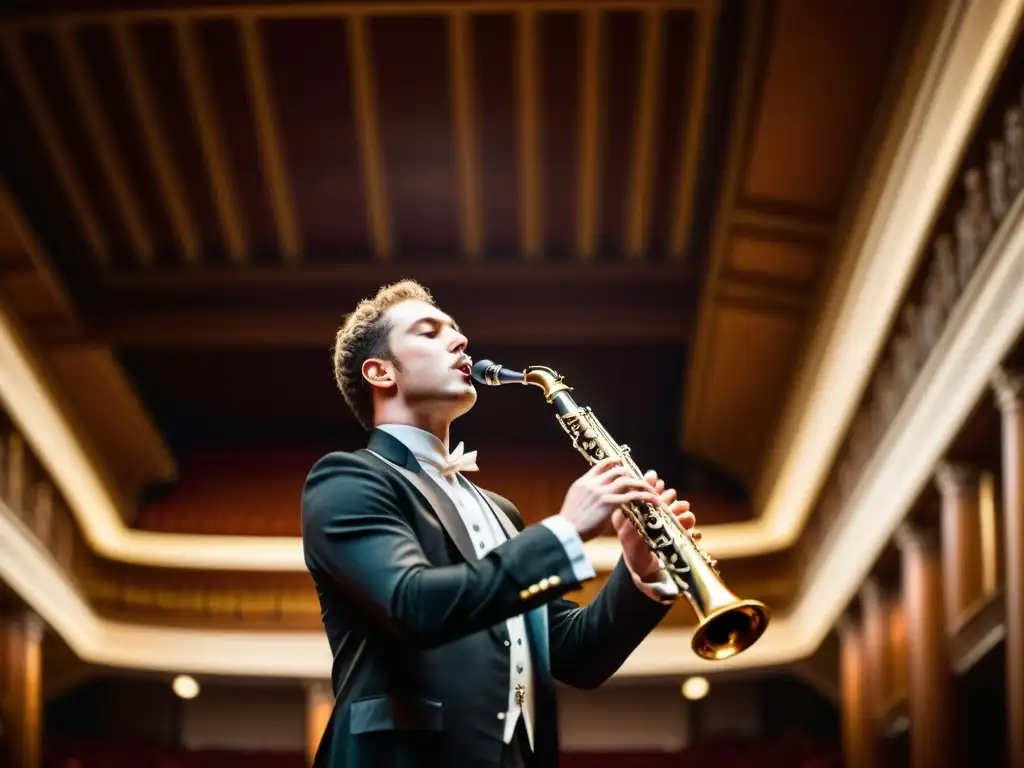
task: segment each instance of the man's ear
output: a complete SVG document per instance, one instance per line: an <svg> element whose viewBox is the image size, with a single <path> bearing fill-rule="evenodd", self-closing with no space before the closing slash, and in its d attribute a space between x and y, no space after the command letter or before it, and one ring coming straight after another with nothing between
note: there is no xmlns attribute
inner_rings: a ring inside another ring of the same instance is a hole
<svg viewBox="0 0 1024 768"><path fill-rule="evenodd" d="M394 373L394 367L390 362L379 358L369 358L361 365L361 372L365 380L373 387L382 389L390 387L395 384Z"/></svg>

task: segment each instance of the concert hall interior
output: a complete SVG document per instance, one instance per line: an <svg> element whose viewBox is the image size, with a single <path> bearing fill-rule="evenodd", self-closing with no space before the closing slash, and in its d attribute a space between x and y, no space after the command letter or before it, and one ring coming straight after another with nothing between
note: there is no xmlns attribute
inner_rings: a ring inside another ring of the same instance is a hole
<svg viewBox="0 0 1024 768"><path fill-rule="evenodd" d="M299 0L11 0L0 11L0 143L0 748L10 768L308 766L332 703L329 650L299 537L301 488L312 463L326 451L362 448L366 439L333 382L330 344L347 311L382 285L407 276L423 282L467 334L474 358L555 368L643 469L654 468L691 503L706 548L732 593L768 604L772 620L757 644L730 660L707 662L690 650L696 613L682 600L603 687L557 692L563 767L1024 767L1024 0ZM508 497L532 524L557 511L568 485L587 468L535 389L480 389L476 408L453 425L453 441L480 452L474 482ZM622 553L612 530L585 544L599 577L568 597L587 604Z"/></svg>

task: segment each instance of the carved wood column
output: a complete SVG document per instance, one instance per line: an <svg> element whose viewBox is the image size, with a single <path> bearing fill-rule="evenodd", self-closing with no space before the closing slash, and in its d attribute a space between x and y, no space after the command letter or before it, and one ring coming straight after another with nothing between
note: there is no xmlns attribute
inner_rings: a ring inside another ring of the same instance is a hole
<svg viewBox="0 0 1024 768"><path fill-rule="evenodd" d="M333 708L334 700L330 683L318 681L306 684L306 744L307 764L311 766Z"/></svg>
<svg viewBox="0 0 1024 768"><path fill-rule="evenodd" d="M873 721L867 710L867 697L865 667L865 647L863 627L852 617L843 617L838 624L838 632L840 640L840 666L842 730L844 761L845 768L873 768L871 749L868 736L873 730Z"/></svg>
<svg viewBox="0 0 1024 768"><path fill-rule="evenodd" d="M6 740L10 754L11 765L20 768L39 768L41 764L42 734L42 655L41 650L44 627L42 622L35 614L25 610L0 613L0 691Z"/></svg>
<svg viewBox="0 0 1024 768"><path fill-rule="evenodd" d="M866 709L873 730L866 739L871 749L880 739L880 718L890 694L892 665L890 629L889 625L890 611L886 587L875 577L868 577L860 592L860 601L863 619L864 666Z"/></svg>
<svg viewBox="0 0 1024 768"><path fill-rule="evenodd" d="M942 497L941 525L946 627L950 634L956 631L968 611L983 594L984 586L982 559L982 532L980 510L980 472L973 466L941 461L936 472L936 483Z"/></svg>
<svg viewBox="0 0 1024 768"><path fill-rule="evenodd" d="M910 768L952 768L960 763L956 760L953 722L952 681L943 594L943 575L939 532L936 528L904 525L897 531L896 542L902 553L903 596L905 612L908 655L908 675L910 726Z"/></svg>
<svg viewBox="0 0 1024 768"><path fill-rule="evenodd" d="M889 640L891 648L891 691L890 700L886 704L892 704L892 699L906 698L908 694L908 645L905 608L902 596L898 590L893 590L889 600Z"/></svg>
<svg viewBox="0 0 1024 768"><path fill-rule="evenodd" d="M1024 765L1024 372L1000 369L992 379L1002 417L1003 532L1005 559L1005 625L1007 722L1009 735L1009 765Z"/></svg>

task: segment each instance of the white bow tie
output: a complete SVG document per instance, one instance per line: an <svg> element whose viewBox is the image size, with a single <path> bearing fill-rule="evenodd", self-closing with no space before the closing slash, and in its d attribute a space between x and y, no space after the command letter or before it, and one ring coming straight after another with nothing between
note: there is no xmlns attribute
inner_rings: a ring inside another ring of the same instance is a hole
<svg viewBox="0 0 1024 768"><path fill-rule="evenodd" d="M430 458L422 457L425 461L436 467L437 467L443 477L449 478L461 472L476 471L479 469L476 463L477 451L472 451L464 454L464 445L461 441L452 453L451 452L447 461L442 463Z"/></svg>

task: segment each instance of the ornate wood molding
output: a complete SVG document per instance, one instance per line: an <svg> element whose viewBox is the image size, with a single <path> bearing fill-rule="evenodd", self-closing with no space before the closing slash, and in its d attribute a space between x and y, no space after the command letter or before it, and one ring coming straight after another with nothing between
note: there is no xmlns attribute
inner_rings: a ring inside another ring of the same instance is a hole
<svg viewBox="0 0 1024 768"><path fill-rule="evenodd" d="M984 162L961 169L959 183L948 192L954 213L939 222L939 229L930 239L931 245L917 269L917 277L908 298L899 309L895 323L826 481L814 514L832 517L838 507L849 496L891 432L912 391L920 387L921 374L942 350L942 337L960 321L963 301L972 291L975 276L985 256L1004 248L1013 228L1019 226L1024 210L1024 175L1014 168L1024 168L1024 130L1021 126L1021 116L1024 112L1024 81L1015 89L1002 88L1002 93L1012 92L1014 97L990 104L987 111L1003 118L997 121L981 120L978 125L997 124L1001 130L975 136L972 144L985 150ZM998 370L991 379L994 389L1013 400L1015 379ZM952 466L941 465L936 479L940 484L954 481Z"/></svg>

